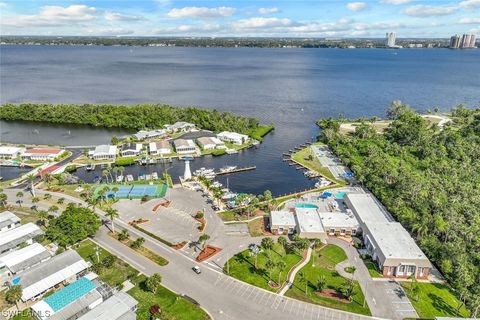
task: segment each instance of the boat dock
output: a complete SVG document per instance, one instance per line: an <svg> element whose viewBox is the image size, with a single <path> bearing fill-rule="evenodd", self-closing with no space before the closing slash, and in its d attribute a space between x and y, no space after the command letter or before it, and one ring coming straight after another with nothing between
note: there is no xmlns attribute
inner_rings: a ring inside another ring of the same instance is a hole
<svg viewBox="0 0 480 320"><path fill-rule="evenodd" d="M223 171L215 172L215 175L222 175L235 173L254 170L256 169L256 166L250 166L248 167L241 167L233 169L229 171Z"/></svg>

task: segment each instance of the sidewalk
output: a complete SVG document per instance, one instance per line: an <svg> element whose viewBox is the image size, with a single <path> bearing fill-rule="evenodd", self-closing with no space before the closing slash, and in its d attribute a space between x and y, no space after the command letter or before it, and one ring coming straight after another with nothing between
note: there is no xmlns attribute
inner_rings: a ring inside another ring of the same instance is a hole
<svg viewBox="0 0 480 320"><path fill-rule="evenodd" d="M279 295L283 296L290 287L291 284L293 284L295 277L298 271L302 269L310 260L310 259L312 252L312 246L310 245L307 250L306 253L301 261L291 269L287 277L287 281L286 282L278 293Z"/></svg>

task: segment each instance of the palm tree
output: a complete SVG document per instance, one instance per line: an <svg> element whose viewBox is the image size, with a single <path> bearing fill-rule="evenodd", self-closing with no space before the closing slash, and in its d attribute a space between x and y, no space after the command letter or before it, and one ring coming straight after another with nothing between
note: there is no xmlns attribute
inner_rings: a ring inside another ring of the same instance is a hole
<svg viewBox="0 0 480 320"><path fill-rule="evenodd" d="M17 203L18 202L20 206L20 208L23 201L21 199L23 196L24 195L23 192L19 191L20 192L17 192L16 196L18 199Z"/></svg>
<svg viewBox="0 0 480 320"><path fill-rule="evenodd" d="M305 295L307 295L308 282L304 273L305 272L299 272L299 282L301 283L305 283Z"/></svg>
<svg viewBox="0 0 480 320"><path fill-rule="evenodd" d="M269 278L270 280L272 276L272 272L276 265L274 261L270 258L269 258L266 263L266 266L268 270L269 274Z"/></svg>
<svg viewBox="0 0 480 320"><path fill-rule="evenodd" d="M47 211L43 210L42 210L37 213L37 216L42 225L47 226L48 216L48 215Z"/></svg>
<svg viewBox="0 0 480 320"><path fill-rule="evenodd" d="M119 216L119 214L117 210L113 208L110 207L106 209L106 216L110 218L111 222L112 229L112 233L115 233L114 224L114 218L120 217Z"/></svg>
<svg viewBox="0 0 480 320"><path fill-rule="evenodd" d="M286 238L287 237L281 236L279 238L278 236L277 243L279 244L283 247L286 252L286 247L288 242Z"/></svg>
<svg viewBox="0 0 480 320"><path fill-rule="evenodd" d="M198 242L202 244L203 242L202 249L205 248L205 247L208 239L209 241L210 237L208 234L202 234L199 238Z"/></svg>
<svg viewBox="0 0 480 320"><path fill-rule="evenodd" d="M257 268L257 261L258 255L261 251L260 247L256 245L251 245L250 244L249 249L250 256L253 256L255 260L254 261L254 266L256 270Z"/></svg>
<svg viewBox="0 0 480 320"><path fill-rule="evenodd" d="M48 185L52 182L54 178L53 177L51 173L45 173L42 178L47 184Z"/></svg>
<svg viewBox="0 0 480 320"><path fill-rule="evenodd" d="M122 241L127 240L131 237L130 236L129 232L125 229L123 229L118 235L118 237L117 235L119 241Z"/></svg>
<svg viewBox="0 0 480 320"><path fill-rule="evenodd" d="M9 303L15 303L15 304L18 310L18 302L21 298L23 294L22 289L20 285L15 285L6 291L5 298Z"/></svg>
<svg viewBox="0 0 480 320"><path fill-rule="evenodd" d="M35 197L35 194L34 183L36 179L36 176L32 174L30 174L27 176L27 180L30 184L30 186L31 192L33 197Z"/></svg>
<svg viewBox="0 0 480 320"><path fill-rule="evenodd" d="M322 275L322 276L319 277L317 283L317 291L319 292L323 292L324 288L325 290L326 284L326 277Z"/></svg>
<svg viewBox="0 0 480 320"><path fill-rule="evenodd" d="M108 183L108 180L109 170L105 169L103 170L102 171L102 175L105 179L106 183Z"/></svg>
<svg viewBox="0 0 480 320"><path fill-rule="evenodd" d="M52 197L52 195L48 193L45 193L44 195L44 199L47 200L51 199Z"/></svg>
<svg viewBox="0 0 480 320"><path fill-rule="evenodd" d="M34 204L38 203L39 201L40 203L40 198L36 196L35 196L31 198L31 202Z"/></svg>
<svg viewBox="0 0 480 320"><path fill-rule="evenodd" d="M62 197L57 200L57 204L61 205L62 204L65 202L65 198L63 197Z"/></svg>
<svg viewBox="0 0 480 320"><path fill-rule="evenodd" d="M2 192L1 194L0 192L0 204L1 206L5 206L7 202L8 197L7 194L6 194Z"/></svg>
<svg viewBox="0 0 480 320"><path fill-rule="evenodd" d="M120 172L119 168L121 167L114 167L112 170L115 175L115 181L117 181L118 175L119 170Z"/></svg>
<svg viewBox="0 0 480 320"><path fill-rule="evenodd" d="M115 194L119 191L119 188L115 186L110 190Z"/></svg>
<svg viewBox="0 0 480 320"><path fill-rule="evenodd" d="M274 244L273 240L271 238L265 237L267 238L263 238L261 242L261 247L266 250L271 250Z"/></svg>
<svg viewBox="0 0 480 320"><path fill-rule="evenodd" d="M279 260L281 261L278 261L276 267L277 267L279 271L278 280L278 285L281 286L281 277L282 273L286 268L286 264L283 260Z"/></svg>
<svg viewBox="0 0 480 320"><path fill-rule="evenodd" d="M54 213L58 212L59 208L57 207L59 206L53 205L48 208L48 212Z"/></svg>

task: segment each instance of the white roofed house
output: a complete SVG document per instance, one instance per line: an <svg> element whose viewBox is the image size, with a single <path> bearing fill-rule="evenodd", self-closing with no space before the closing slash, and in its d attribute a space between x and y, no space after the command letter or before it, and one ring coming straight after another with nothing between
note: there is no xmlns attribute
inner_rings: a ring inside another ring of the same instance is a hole
<svg viewBox="0 0 480 320"><path fill-rule="evenodd" d="M137 308L138 301L126 293L121 291L119 291L109 298L79 318L77 320L133 320L137 318L135 312Z"/></svg>
<svg viewBox="0 0 480 320"><path fill-rule="evenodd" d="M62 283L70 283L77 280L77 276L81 275L91 264L82 259L78 253L72 250L68 250L53 257L48 260L17 275L9 281L10 285L20 285L22 288L22 295L21 299L25 302L35 298L37 298L52 288Z"/></svg>
<svg viewBox="0 0 480 320"><path fill-rule="evenodd" d="M246 135L233 132L224 131L217 134L217 138L221 140L222 141L232 143L237 145L241 145L246 143L251 139Z"/></svg>
<svg viewBox="0 0 480 320"><path fill-rule="evenodd" d="M38 243L34 243L28 246L14 251L10 251L4 254L0 255L0 279L4 279L11 276L30 268L38 264L51 258L51 254L45 247Z"/></svg>
<svg viewBox="0 0 480 320"><path fill-rule="evenodd" d="M224 142L219 139L215 137L199 137L201 138L197 138L197 142L200 147L204 150L220 149L225 148L225 146Z"/></svg>
<svg viewBox="0 0 480 320"><path fill-rule="evenodd" d="M297 232L301 238L315 239L319 239L323 242L325 242L328 236L323 225L322 220L317 208L309 208L306 207L302 208L295 208L297 224Z"/></svg>
<svg viewBox="0 0 480 320"><path fill-rule="evenodd" d="M33 223L28 223L9 230L0 233L0 254L14 249L23 244L32 244L34 238L40 235L43 235L44 233L38 226Z"/></svg>
<svg viewBox="0 0 480 320"><path fill-rule="evenodd" d="M116 158L117 152L117 146L111 145L99 145L95 147L95 149L90 151L89 154L94 160L113 160Z"/></svg>
<svg viewBox="0 0 480 320"><path fill-rule="evenodd" d="M195 124L190 123L181 121L183 122L177 122L172 125L165 125L166 131L171 133L182 132L188 132L194 129L195 129Z"/></svg>
<svg viewBox="0 0 480 320"><path fill-rule="evenodd" d="M19 218L13 213L9 211L4 211L0 213L0 233L6 231L10 230L19 226L20 226L21 222L20 218Z"/></svg>
<svg viewBox="0 0 480 320"><path fill-rule="evenodd" d="M396 222L377 200L370 194L347 194L344 199L359 221L365 247L371 256L373 260L377 262L385 277L391 277L406 278L412 275L420 279L427 279L431 268L431 263L409 234L400 223Z"/></svg>
<svg viewBox="0 0 480 320"><path fill-rule="evenodd" d="M149 154L154 155L164 155L172 153L172 151L171 146L169 142L165 140L163 140L159 142L153 142L149 143Z"/></svg>
<svg viewBox="0 0 480 320"><path fill-rule="evenodd" d="M178 139L174 141L174 143L175 149L177 153L178 154L182 155L183 154L192 154L196 153L196 144L190 139Z"/></svg>
<svg viewBox="0 0 480 320"><path fill-rule="evenodd" d="M137 156L139 155L142 149L142 144L138 143L129 143L121 146L121 150L120 153L122 157L126 157Z"/></svg>
<svg viewBox="0 0 480 320"><path fill-rule="evenodd" d="M52 161L63 154L65 150L58 148L43 148L37 147L39 148L31 148L27 149L23 152L21 156L23 160L44 161Z"/></svg>
<svg viewBox="0 0 480 320"><path fill-rule="evenodd" d="M156 130L142 130L133 135L133 137L140 141L148 139L158 138L162 137L166 134L166 130L162 129L158 129Z"/></svg>
<svg viewBox="0 0 480 320"><path fill-rule="evenodd" d="M289 211L283 210L281 211L272 211L270 214L270 229L273 234L279 234L277 235L286 234L294 234L296 227L296 222L295 218L294 213Z"/></svg>
<svg viewBox="0 0 480 320"><path fill-rule="evenodd" d="M19 157L25 150L25 148L21 147L4 146L0 146L0 158L6 159L10 159Z"/></svg>

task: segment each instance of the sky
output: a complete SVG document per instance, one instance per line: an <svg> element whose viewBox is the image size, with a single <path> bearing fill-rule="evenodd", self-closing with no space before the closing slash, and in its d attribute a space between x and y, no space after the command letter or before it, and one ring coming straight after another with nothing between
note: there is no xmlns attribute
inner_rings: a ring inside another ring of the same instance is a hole
<svg viewBox="0 0 480 320"><path fill-rule="evenodd" d="M355 38L384 37L386 32L395 31L399 38L411 37L424 38L449 37L454 34L473 33L480 34L480 0L435 1L395 0L336 1L326 0L294 1L290 0L278 1L223 1L201 0L180 1L170 0L80 0L76 1L0 0L0 34L5 35L136 36L221 37L233 36L272 37L314 37Z"/></svg>

